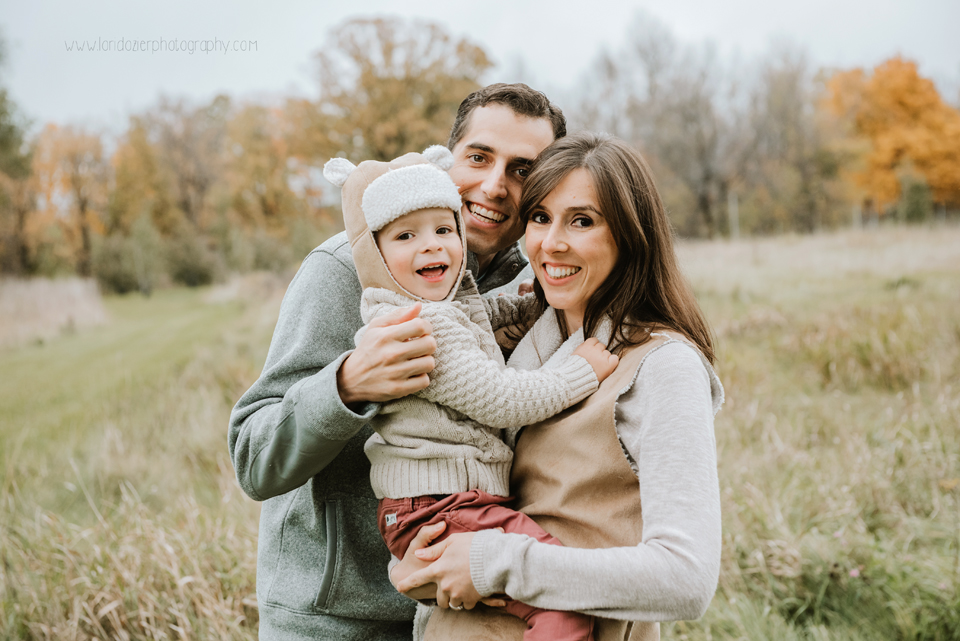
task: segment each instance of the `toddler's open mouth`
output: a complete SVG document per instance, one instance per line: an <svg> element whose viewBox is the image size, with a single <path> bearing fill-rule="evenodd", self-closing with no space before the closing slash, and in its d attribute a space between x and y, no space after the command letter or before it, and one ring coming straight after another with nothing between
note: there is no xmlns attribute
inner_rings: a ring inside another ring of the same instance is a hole
<svg viewBox="0 0 960 641"><path fill-rule="evenodd" d="M417 270L417 273L426 279L432 281L441 279L444 275L448 268L448 265L444 264L432 264L434 265L429 265Z"/></svg>

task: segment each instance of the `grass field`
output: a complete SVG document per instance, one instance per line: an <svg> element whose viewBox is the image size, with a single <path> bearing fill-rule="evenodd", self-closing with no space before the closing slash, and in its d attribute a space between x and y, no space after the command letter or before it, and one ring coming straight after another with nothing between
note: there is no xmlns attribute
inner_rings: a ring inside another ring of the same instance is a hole
<svg viewBox="0 0 960 641"><path fill-rule="evenodd" d="M681 245L681 259L718 337L718 369L729 399L716 420L724 517L723 569L717 594L704 620L663 625L667 639L959 639L960 628L960 228L896 228L815 236ZM107 323L0 351L0 459L0 639L155 639L256 638L255 565L257 506L238 491L225 447L228 410L261 368L284 286L263 276L242 287L159 291L150 297L105 298Z"/></svg>

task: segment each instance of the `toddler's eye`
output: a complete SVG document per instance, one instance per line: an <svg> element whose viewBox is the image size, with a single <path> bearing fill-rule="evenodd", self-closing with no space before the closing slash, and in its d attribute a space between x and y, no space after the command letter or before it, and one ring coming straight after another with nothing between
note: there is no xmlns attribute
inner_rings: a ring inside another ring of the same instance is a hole
<svg viewBox="0 0 960 641"><path fill-rule="evenodd" d="M396 239L402 241L411 239L413 236L413 234L409 232L403 232L398 235Z"/></svg>
<svg viewBox="0 0 960 641"><path fill-rule="evenodd" d="M439 234L448 234L453 233L453 230L449 227L444 226L437 229L436 233Z"/></svg>

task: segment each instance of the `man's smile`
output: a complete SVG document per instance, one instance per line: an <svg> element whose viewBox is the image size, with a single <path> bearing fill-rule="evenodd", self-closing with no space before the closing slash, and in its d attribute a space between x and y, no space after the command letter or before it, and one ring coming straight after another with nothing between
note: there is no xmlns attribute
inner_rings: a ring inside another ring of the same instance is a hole
<svg viewBox="0 0 960 641"><path fill-rule="evenodd" d="M503 214L494 210L490 210L476 203L468 202L467 207L468 211L478 220L485 223L499 223L504 221L507 217Z"/></svg>

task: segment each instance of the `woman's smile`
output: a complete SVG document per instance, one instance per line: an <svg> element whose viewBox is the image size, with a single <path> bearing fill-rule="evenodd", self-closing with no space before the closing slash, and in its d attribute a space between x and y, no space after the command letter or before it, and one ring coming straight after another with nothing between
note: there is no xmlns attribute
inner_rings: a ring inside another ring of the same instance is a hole
<svg viewBox="0 0 960 641"><path fill-rule="evenodd" d="M555 281L555 284L559 284L565 279L577 274L581 271L581 267L554 265L547 263L543 263L544 271L546 275L550 280Z"/></svg>

